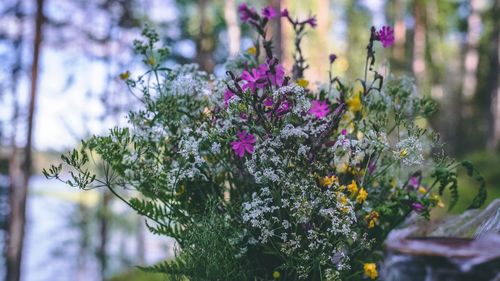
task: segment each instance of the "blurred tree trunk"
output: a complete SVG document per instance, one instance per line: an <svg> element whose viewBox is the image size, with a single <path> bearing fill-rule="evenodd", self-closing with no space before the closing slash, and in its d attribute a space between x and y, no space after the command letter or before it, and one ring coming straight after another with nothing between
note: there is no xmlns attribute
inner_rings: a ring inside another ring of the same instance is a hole
<svg viewBox="0 0 500 281"><path fill-rule="evenodd" d="M214 42L215 38L212 36L214 36L210 30L209 21L207 15L208 4L209 4L207 0L198 0L199 31L198 35L196 39L196 47L197 53L196 62L200 65L201 69L211 73L214 67L214 60L212 56L215 43Z"/></svg>
<svg viewBox="0 0 500 281"><path fill-rule="evenodd" d="M281 18L279 14L281 10L281 1L279 0L268 0L268 5L273 7L276 11L278 13L278 17L272 20L271 22L271 26L273 42L273 51L276 57L281 61L282 61L283 57L283 48L282 27L282 23Z"/></svg>
<svg viewBox="0 0 500 281"><path fill-rule="evenodd" d="M44 6L44 0L37 0L37 8L35 22L35 29L33 47L33 59L31 73L31 86L28 112L27 129L27 138L23 156L24 158L22 163L18 163L18 157L13 157L11 165L12 170L11 175L10 208L7 253L7 281L16 281L20 280L25 223L26 201L29 182L32 171L32 147L33 131L34 115L37 91L39 68L39 61L42 38L42 27L44 20L43 10Z"/></svg>
<svg viewBox="0 0 500 281"><path fill-rule="evenodd" d="M489 126L488 149L495 150L499 148L500 140L500 20L497 18L500 13L500 0L495 0L492 12L492 16L494 21L494 26L492 39L490 41L490 70L491 80L489 78L491 98L491 109Z"/></svg>
<svg viewBox="0 0 500 281"><path fill-rule="evenodd" d="M418 83L421 87L425 87L425 80L426 62L425 58L426 42L426 16L425 3L420 0L414 0L413 6L414 18L413 46L413 51L412 70L415 77Z"/></svg>
<svg viewBox="0 0 500 281"><path fill-rule="evenodd" d="M395 65L396 70L405 70L405 52L406 36L405 13L406 9L406 5L404 0L394 0L393 3L394 29L395 42L393 50L393 57Z"/></svg>
<svg viewBox="0 0 500 281"><path fill-rule="evenodd" d="M470 102L475 94L477 83L477 70L479 59L479 55L478 50L481 31L481 19L478 8L480 0L470 0L470 13L467 19L467 30L465 50L464 60L463 64L464 72L462 82L462 93L466 102Z"/></svg>
<svg viewBox="0 0 500 281"><path fill-rule="evenodd" d="M232 57L237 56L240 50L240 43L241 31L238 23L237 14L237 8L235 0L226 0L224 8L224 14L227 27L228 37L229 56Z"/></svg>

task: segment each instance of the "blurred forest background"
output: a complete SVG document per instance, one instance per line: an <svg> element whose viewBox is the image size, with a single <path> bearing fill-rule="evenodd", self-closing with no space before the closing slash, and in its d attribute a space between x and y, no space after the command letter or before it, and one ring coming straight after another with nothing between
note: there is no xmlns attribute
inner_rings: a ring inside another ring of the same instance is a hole
<svg viewBox="0 0 500 281"><path fill-rule="evenodd" d="M173 54L164 64L196 62L203 69L222 77L226 59L244 51L252 45L252 35L245 26L240 26L237 11L240 0L63 0L1 0L0 7L0 244L3 253L0 263L0 278L11 281L26 280L154 280L159 277L125 273L134 265L151 264L173 255L173 242L150 235L142 221L104 191L81 192L43 179L40 174L42 168L58 161L58 156L87 136L104 132L112 126L125 124L124 114L137 106L118 75L127 70L138 75L141 70L132 50L133 40L139 38L142 27L148 24L158 30L163 41L172 48ZM395 30L395 45L390 49L378 51L378 65L391 74L413 76L421 94L430 96L439 103L439 111L433 119L427 121L440 135L448 153L460 159L468 158L475 163L487 179L490 194L489 201L500 196L500 84L500 0L313 0L309 1L275 0L251 2L256 8L271 5L277 9L288 8L291 14L303 18L315 14L319 25L308 34L304 49L311 66L306 72L306 78L312 83L327 79L328 55L333 52L339 56L332 70L342 78L360 77L362 73L370 26L393 25ZM280 58L289 69L292 64L292 29L283 21L273 23L272 31ZM475 186L466 180L461 183L461 191L472 193Z"/></svg>

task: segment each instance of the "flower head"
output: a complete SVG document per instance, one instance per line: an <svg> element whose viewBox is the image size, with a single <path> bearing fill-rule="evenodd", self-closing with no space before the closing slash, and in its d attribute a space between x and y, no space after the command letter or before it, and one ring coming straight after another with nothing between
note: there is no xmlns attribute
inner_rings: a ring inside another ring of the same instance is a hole
<svg viewBox="0 0 500 281"><path fill-rule="evenodd" d="M229 104L229 102L234 95L234 93L232 91L228 90L227 89L224 93L224 106L227 108Z"/></svg>
<svg viewBox="0 0 500 281"><path fill-rule="evenodd" d="M272 274L272 275L274 279L278 279L282 276L281 275L279 271L274 271Z"/></svg>
<svg viewBox="0 0 500 281"><path fill-rule="evenodd" d="M332 54L329 55L329 58L330 64L333 64L337 58L337 55L336 55L332 53Z"/></svg>
<svg viewBox="0 0 500 281"><path fill-rule="evenodd" d="M332 176L326 176L320 179L320 185L323 187L329 187L334 184L338 184L338 177L334 175L330 175Z"/></svg>
<svg viewBox="0 0 500 281"><path fill-rule="evenodd" d="M395 38L394 35L394 31L392 27L388 26L384 26L377 32L378 38L378 39L382 44L384 48L387 48L393 45L394 43Z"/></svg>
<svg viewBox="0 0 500 281"><path fill-rule="evenodd" d="M240 15L240 19L242 22L246 22L256 14L255 10L253 9L248 8L248 6L244 3L243 3L239 5L238 10L238 11Z"/></svg>
<svg viewBox="0 0 500 281"><path fill-rule="evenodd" d="M329 107L326 101L317 100L313 100L311 106L310 111L309 109L308 113L315 116L320 119L324 118L329 112Z"/></svg>
<svg viewBox="0 0 500 281"><path fill-rule="evenodd" d="M265 74L263 75L261 70L259 69L260 70L253 68L250 73L246 70L244 70L241 76L241 78L244 82L243 86L242 84L242 89L245 90L249 88L254 92L257 88L262 89L266 83L264 77L265 79Z"/></svg>
<svg viewBox="0 0 500 281"><path fill-rule="evenodd" d="M351 180L353 181L349 184L347 186L348 191L352 194L354 194L358 191L358 187L356 182L355 180Z"/></svg>
<svg viewBox="0 0 500 281"><path fill-rule="evenodd" d="M255 137L251 134L250 134L246 131L244 130L237 133L238 140L231 142L231 146L234 151L240 158L244 156L245 152L252 154L254 151L254 143L256 142Z"/></svg>
<svg viewBox="0 0 500 281"><path fill-rule="evenodd" d="M275 17L277 14L274 8L270 6L268 6L262 9L262 13L263 17L264 17L269 20Z"/></svg>
<svg viewBox="0 0 500 281"><path fill-rule="evenodd" d="M276 86L282 86L284 79L285 73L285 69L282 64L277 64L274 69L274 73L270 72L266 73L269 78L272 84Z"/></svg>
<svg viewBox="0 0 500 281"><path fill-rule="evenodd" d="M302 23L308 24L313 28L315 28L317 25L317 21L314 15L313 17L309 18Z"/></svg>
<svg viewBox="0 0 500 281"><path fill-rule="evenodd" d="M417 202L413 202L411 205L412 210L414 210L416 212L422 212L426 209L425 208L422 204Z"/></svg>
<svg viewBox="0 0 500 281"><path fill-rule="evenodd" d="M289 15L289 13L287 9L286 8L282 10L280 14L282 18L283 17L288 17Z"/></svg>
<svg viewBox="0 0 500 281"><path fill-rule="evenodd" d="M350 98L346 101L349 111L354 112L356 112L360 111L362 106L360 97L359 93L356 93Z"/></svg>
<svg viewBox="0 0 500 281"><path fill-rule="evenodd" d="M361 188L359 191L359 192L356 198L356 201L361 204L366 201L368 194L364 188Z"/></svg>
<svg viewBox="0 0 500 281"><path fill-rule="evenodd" d="M368 227L370 229L374 228L379 219L379 213L377 211L373 211L366 215L365 218L366 223L367 221Z"/></svg>
<svg viewBox="0 0 500 281"><path fill-rule="evenodd" d="M371 279L375 279L378 277L378 273L377 268L375 263L365 263L363 267L365 276Z"/></svg>

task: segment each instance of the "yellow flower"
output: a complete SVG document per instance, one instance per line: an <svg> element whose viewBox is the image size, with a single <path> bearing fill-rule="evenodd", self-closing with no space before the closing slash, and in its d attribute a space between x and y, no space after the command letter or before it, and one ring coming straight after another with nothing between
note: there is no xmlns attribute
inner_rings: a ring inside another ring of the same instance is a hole
<svg viewBox="0 0 500 281"><path fill-rule="evenodd" d="M356 182L353 179L351 183L352 184L347 185L347 187L348 191L352 194L354 194L358 191L358 187Z"/></svg>
<svg viewBox="0 0 500 281"><path fill-rule="evenodd" d="M404 158L408 155L408 151L405 147L404 149L402 149L399 153L400 158Z"/></svg>
<svg viewBox="0 0 500 281"><path fill-rule="evenodd" d="M120 74L119 73L119 78L122 80L126 80L130 77L130 73L131 72L128 71L124 72Z"/></svg>
<svg viewBox="0 0 500 281"><path fill-rule="evenodd" d="M341 208L342 212L347 213L349 209L348 208L348 200L346 196L342 193L338 192L337 194L337 198L340 203L342 206Z"/></svg>
<svg viewBox="0 0 500 281"><path fill-rule="evenodd" d="M433 194L431 198L433 200L437 203L437 206L441 208L445 207L445 205L441 199L442 198L438 195L437 194Z"/></svg>
<svg viewBox="0 0 500 281"><path fill-rule="evenodd" d="M367 199L368 194L364 188L361 188L359 191L359 192L356 198L356 201L361 204Z"/></svg>
<svg viewBox="0 0 500 281"><path fill-rule="evenodd" d="M378 221L379 217L379 213L376 211L372 211L371 213L365 216L365 221L367 222L368 226L369 229L374 228L376 224Z"/></svg>
<svg viewBox="0 0 500 281"><path fill-rule="evenodd" d="M346 100L346 103L348 106L349 111L353 112L357 112L360 111L362 106L360 97L359 93L356 93L350 98Z"/></svg>
<svg viewBox="0 0 500 281"><path fill-rule="evenodd" d="M378 272L375 263L365 263L363 267L364 269L364 273L368 278L372 279L376 279L378 276Z"/></svg>
<svg viewBox="0 0 500 281"><path fill-rule="evenodd" d="M334 184L338 184L338 177L334 176L336 175L329 176L331 177L326 176L320 179L320 183L322 187L328 187Z"/></svg>
<svg viewBox="0 0 500 281"><path fill-rule="evenodd" d="M279 271L275 271L272 273L272 277L275 279L279 279L281 276L280 272Z"/></svg>
<svg viewBox="0 0 500 281"><path fill-rule="evenodd" d="M251 55L256 55L257 51L256 47L252 46L253 47L248 48L246 52Z"/></svg>
<svg viewBox="0 0 500 281"><path fill-rule="evenodd" d="M301 87L305 88L309 85L309 81L305 79L299 79L297 80L296 81L297 85L301 86Z"/></svg>
<svg viewBox="0 0 500 281"><path fill-rule="evenodd" d="M348 169L349 167L347 163L346 162L342 162L342 163L336 165L337 171L339 173L345 173Z"/></svg>
<svg viewBox="0 0 500 281"><path fill-rule="evenodd" d="M425 194L427 191L427 189L425 187L421 186L418 188L418 192L421 194Z"/></svg>

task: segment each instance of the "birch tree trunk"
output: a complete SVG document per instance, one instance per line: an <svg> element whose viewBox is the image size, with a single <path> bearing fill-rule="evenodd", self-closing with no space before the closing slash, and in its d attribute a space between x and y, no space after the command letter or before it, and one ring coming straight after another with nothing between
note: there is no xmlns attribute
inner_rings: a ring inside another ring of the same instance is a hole
<svg viewBox="0 0 500 281"><path fill-rule="evenodd" d="M18 163L18 157L14 157L13 161L10 165L12 169L11 173L10 208L7 248L7 281L16 281L20 280L23 245L25 225L26 201L30 177L32 170L32 145L34 116L37 92L39 64L39 60L42 38L42 27L44 20L43 10L44 6L44 0L37 0L37 9L35 21L35 32L33 46L33 59L31 71L31 81L27 125L27 138L22 163Z"/></svg>

